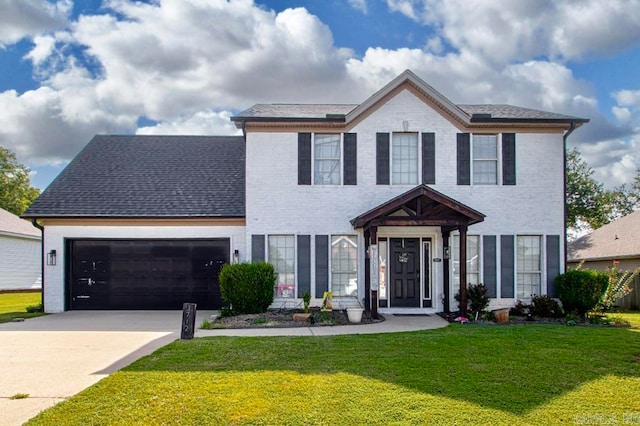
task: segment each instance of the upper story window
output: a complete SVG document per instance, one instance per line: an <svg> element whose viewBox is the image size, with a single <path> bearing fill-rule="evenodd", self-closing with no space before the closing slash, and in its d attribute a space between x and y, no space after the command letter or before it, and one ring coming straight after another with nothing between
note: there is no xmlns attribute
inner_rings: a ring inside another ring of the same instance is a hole
<svg viewBox="0 0 640 426"><path fill-rule="evenodd" d="M397 185L407 184L412 185L418 184L418 133L393 133L392 138L392 145L391 149L392 159L392 184Z"/></svg>
<svg viewBox="0 0 640 426"><path fill-rule="evenodd" d="M473 160L472 165L473 184L480 185L496 185L498 182L498 140L497 135L481 135L473 134L473 141L472 156Z"/></svg>
<svg viewBox="0 0 640 426"><path fill-rule="evenodd" d="M314 185L339 185L341 182L341 152L340 135L336 134L314 134Z"/></svg>

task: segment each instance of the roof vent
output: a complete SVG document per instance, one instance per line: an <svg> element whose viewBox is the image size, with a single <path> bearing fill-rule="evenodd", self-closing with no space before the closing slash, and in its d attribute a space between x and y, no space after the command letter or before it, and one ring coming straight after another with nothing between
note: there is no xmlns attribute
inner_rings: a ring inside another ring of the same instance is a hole
<svg viewBox="0 0 640 426"><path fill-rule="evenodd" d="M473 113L471 119L472 121L479 120L477 121L484 120L490 120L492 117L490 113Z"/></svg>

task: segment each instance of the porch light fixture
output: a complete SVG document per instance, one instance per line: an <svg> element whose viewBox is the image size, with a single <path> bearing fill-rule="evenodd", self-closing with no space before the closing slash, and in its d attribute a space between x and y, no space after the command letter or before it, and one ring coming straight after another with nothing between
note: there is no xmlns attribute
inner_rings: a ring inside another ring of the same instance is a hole
<svg viewBox="0 0 640 426"><path fill-rule="evenodd" d="M443 252L443 258L446 259L450 259L450 247L446 246L448 247L444 247Z"/></svg>
<svg viewBox="0 0 640 426"><path fill-rule="evenodd" d="M239 263L239 250L237 249L235 249L233 253L233 258L235 264Z"/></svg>
<svg viewBox="0 0 640 426"><path fill-rule="evenodd" d="M46 264L50 266L55 266L56 264L56 249L52 250L48 253L47 254Z"/></svg>

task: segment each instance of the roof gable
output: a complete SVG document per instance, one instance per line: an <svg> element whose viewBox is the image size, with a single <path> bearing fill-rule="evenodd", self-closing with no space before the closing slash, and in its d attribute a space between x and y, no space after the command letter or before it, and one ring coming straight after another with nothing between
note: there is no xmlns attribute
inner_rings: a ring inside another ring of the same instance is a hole
<svg viewBox="0 0 640 426"><path fill-rule="evenodd" d="M352 126L396 94L405 89L410 90L437 111L461 128L484 126L494 124L516 123L523 124L564 124L567 128L571 123L577 127L590 120L577 117L510 105L457 105L409 70L406 70L359 105L345 104L257 104L231 118L239 129L247 123L297 123L302 122L323 123L348 127Z"/></svg>
<svg viewBox="0 0 640 426"><path fill-rule="evenodd" d="M95 136L29 208L23 217L43 218L48 217L174 218L183 217L207 218L216 217L243 217L245 213L245 148L243 136L154 136L135 135L131 136Z"/></svg>

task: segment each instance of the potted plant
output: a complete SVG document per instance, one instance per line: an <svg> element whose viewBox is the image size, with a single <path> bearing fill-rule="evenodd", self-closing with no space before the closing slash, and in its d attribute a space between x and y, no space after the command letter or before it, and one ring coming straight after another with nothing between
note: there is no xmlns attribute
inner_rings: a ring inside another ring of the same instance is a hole
<svg viewBox="0 0 640 426"><path fill-rule="evenodd" d="M349 322L354 323L359 323L362 321L362 317L364 310L362 306L359 301L357 301L358 305L356 306L349 307L346 309Z"/></svg>
<svg viewBox="0 0 640 426"><path fill-rule="evenodd" d="M303 301L303 313L297 313L293 316L294 321L300 322L304 322L308 321L311 315L309 306L310 306L311 297L310 293L307 291L304 292L302 297Z"/></svg>

